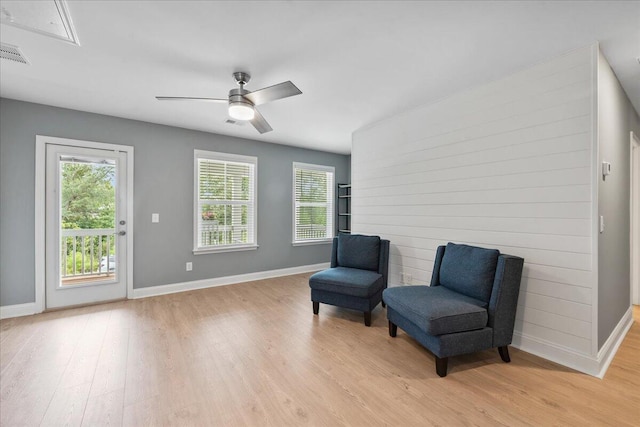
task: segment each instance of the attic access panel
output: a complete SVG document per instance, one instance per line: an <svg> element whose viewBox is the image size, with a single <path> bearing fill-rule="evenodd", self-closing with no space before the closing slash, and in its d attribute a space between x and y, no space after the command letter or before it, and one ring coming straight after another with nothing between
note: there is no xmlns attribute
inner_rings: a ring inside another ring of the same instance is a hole
<svg viewBox="0 0 640 427"><path fill-rule="evenodd" d="M79 45L78 37L73 26L70 14L65 0L15 1L8 1L2 1L0 11L0 22L4 25L8 25L29 31L48 36Z"/></svg>

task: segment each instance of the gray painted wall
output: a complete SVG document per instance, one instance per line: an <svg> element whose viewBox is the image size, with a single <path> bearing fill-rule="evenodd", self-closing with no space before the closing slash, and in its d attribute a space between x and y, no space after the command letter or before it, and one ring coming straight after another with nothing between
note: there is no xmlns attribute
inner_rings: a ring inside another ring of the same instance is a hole
<svg viewBox="0 0 640 427"><path fill-rule="evenodd" d="M598 126L599 162L608 161L612 166L612 173L604 180L599 175L598 194L598 213L604 217L605 227L604 233L599 233L598 246L598 348L601 348L630 306L630 239L630 130L640 134L640 119L606 60L600 51L598 62Z"/></svg>
<svg viewBox="0 0 640 427"><path fill-rule="evenodd" d="M34 272L35 138L36 134L133 146L135 151L134 206L134 288L139 288L327 262L330 258L330 245L292 247L292 161L335 166L337 182L350 182L349 156L296 148L89 113L0 98L0 306L34 302ZM193 149L199 149L258 156L258 250L193 256L192 252L193 170ZM160 213L160 223L152 224L150 215L155 212ZM185 272L186 261L193 261L193 272Z"/></svg>

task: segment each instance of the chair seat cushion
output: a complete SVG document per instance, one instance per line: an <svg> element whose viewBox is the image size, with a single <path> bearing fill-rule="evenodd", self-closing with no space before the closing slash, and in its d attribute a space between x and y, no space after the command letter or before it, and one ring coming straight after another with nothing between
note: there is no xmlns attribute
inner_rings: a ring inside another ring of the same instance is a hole
<svg viewBox="0 0 640 427"><path fill-rule="evenodd" d="M383 300L387 305L420 328L428 335L439 335L485 328L488 321L487 304L483 302L456 292L441 286L405 286L385 289L383 293Z"/></svg>
<svg viewBox="0 0 640 427"><path fill-rule="evenodd" d="M309 280L309 285L313 289L366 298L372 296L383 287L383 276L377 272L344 267L335 267L313 274Z"/></svg>

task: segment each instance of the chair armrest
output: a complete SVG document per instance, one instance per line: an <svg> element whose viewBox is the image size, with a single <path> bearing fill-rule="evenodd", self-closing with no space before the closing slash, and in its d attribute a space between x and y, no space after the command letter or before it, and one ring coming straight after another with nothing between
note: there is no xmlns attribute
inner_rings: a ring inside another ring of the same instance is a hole
<svg viewBox="0 0 640 427"><path fill-rule="evenodd" d="M378 269L378 273L383 276L383 287L387 289L388 279L388 270L389 258L390 242L389 240L381 239L380 241L379 264Z"/></svg>
<svg viewBox="0 0 640 427"><path fill-rule="evenodd" d="M518 299L523 267L524 259L519 257L503 254L498 257L494 282L488 309L489 313L489 317L488 326L494 329L493 347L498 347L507 345L511 343L513 332Z"/></svg>
<svg viewBox="0 0 640 427"><path fill-rule="evenodd" d="M337 257L338 237L334 237L333 240L332 245L331 262L330 267L333 268L338 267Z"/></svg>
<svg viewBox="0 0 640 427"><path fill-rule="evenodd" d="M437 249L434 264L430 286L439 286L440 284L439 274L442 261L445 251L446 246L439 246Z"/></svg>

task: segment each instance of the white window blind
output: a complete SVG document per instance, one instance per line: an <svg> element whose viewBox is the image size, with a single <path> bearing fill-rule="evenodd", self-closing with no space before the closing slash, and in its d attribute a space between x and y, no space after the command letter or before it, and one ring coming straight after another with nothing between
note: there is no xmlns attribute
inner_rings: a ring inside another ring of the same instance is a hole
<svg viewBox="0 0 640 427"><path fill-rule="evenodd" d="M293 163L294 220L293 243L317 242L331 240L334 235L334 168L325 166L297 163Z"/></svg>
<svg viewBox="0 0 640 427"><path fill-rule="evenodd" d="M257 248L256 239L256 198L255 189L257 158L253 157L195 150L195 183L194 252L199 253Z"/></svg>

